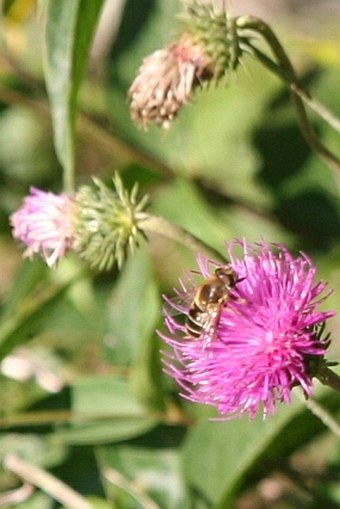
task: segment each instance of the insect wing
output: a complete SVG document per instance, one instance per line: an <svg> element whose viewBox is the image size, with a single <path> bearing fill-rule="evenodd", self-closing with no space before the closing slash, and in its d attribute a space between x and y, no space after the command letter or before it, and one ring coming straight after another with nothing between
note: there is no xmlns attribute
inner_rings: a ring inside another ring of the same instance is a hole
<svg viewBox="0 0 340 509"><path fill-rule="evenodd" d="M189 309L192 302L193 296L189 294L179 295L170 298L166 296L163 296L164 300L162 311L164 316L168 316L187 315Z"/></svg>

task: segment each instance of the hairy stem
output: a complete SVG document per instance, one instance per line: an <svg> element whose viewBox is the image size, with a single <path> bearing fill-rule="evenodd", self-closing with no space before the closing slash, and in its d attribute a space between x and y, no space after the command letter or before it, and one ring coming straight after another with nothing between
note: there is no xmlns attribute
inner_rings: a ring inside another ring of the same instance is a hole
<svg viewBox="0 0 340 509"><path fill-rule="evenodd" d="M333 389L337 392L340 393L340 376L326 366L322 368L321 372L317 377L321 383L328 386Z"/></svg>
<svg viewBox="0 0 340 509"><path fill-rule="evenodd" d="M291 98L296 111L300 129L306 141L311 147L325 162L329 167L340 172L340 160L326 147L322 144L309 120L308 116L306 112L301 92L303 88L287 55L275 34L267 24L258 18L251 16L241 16L234 21L240 30L250 30L260 34L269 46L278 63L270 61L272 60L260 51L256 49L252 43L248 43L249 48L259 59L264 65L280 77L287 84L291 94ZM304 99L311 96L304 91ZM333 123L335 119L332 119Z"/></svg>
<svg viewBox="0 0 340 509"><path fill-rule="evenodd" d="M326 409L319 404L316 400L312 399L307 399L303 401L305 405L315 416L319 418L324 425L336 436L340 439L340 425Z"/></svg>
<svg viewBox="0 0 340 509"><path fill-rule="evenodd" d="M226 263L229 263L224 256L218 251L184 229L169 222L164 218L143 213L141 213L137 218L139 228L145 232L150 232L155 233L176 241L195 252L202 252Z"/></svg>
<svg viewBox="0 0 340 509"><path fill-rule="evenodd" d="M302 99L305 104L306 104L324 120L335 130L340 133L340 119L331 112L326 106L316 99L310 95L310 93L302 88L298 83L294 83L296 84L291 84L291 90Z"/></svg>

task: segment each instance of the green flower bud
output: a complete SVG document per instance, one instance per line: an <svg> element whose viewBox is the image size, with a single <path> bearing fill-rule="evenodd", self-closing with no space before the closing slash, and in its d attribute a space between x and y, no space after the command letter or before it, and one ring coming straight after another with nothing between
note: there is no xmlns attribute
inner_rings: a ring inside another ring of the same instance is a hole
<svg viewBox="0 0 340 509"><path fill-rule="evenodd" d="M80 187L76 194L75 199L78 205L78 213L76 231L76 237L73 248L91 267L95 267L101 270L110 270L115 263L120 269L129 252L133 251L138 243L139 237L142 233L138 226L138 217L148 202L148 197L144 196L139 201L137 197L138 188L136 184L130 192L124 189L120 176L116 173L113 179L115 187L115 192L110 189L98 179L93 179L95 187L86 185Z"/></svg>

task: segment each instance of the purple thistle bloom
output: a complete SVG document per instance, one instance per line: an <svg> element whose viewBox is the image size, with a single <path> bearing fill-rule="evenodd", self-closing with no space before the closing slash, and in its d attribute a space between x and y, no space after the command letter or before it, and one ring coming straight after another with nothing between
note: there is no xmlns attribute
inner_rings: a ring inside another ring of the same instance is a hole
<svg viewBox="0 0 340 509"><path fill-rule="evenodd" d="M215 406L221 415L229 419L247 412L252 420L262 408L264 417L274 413L279 402L290 403L292 387L300 385L306 397L311 397L315 371L312 367L324 362L324 356L328 343L322 340L318 332L326 320L335 314L331 311L322 311L317 308L329 293L321 296L326 286L324 282L315 282L316 269L309 258L303 254L295 258L282 245L270 245L263 241L254 247L245 242L237 241L228 245L231 269L235 272L236 285L228 291L228 297L220 306L219 312L209 328L202 328L202 332L197 339L188 333L188 327L175 319L170 310L166 314L165 322L170 335L160 335L173 351L165 353L166 372L172 376L183 389L182 396L194 402L203 403ZM200 272L205 280L212 276L212 269L221 265L199 255L198 262ZM193 298L193 277L189 275L187 284L182 284L182 291L178 293L184 303ZM170 299L166 299L170 306L187 314L191 308L180 305ZM237 258L233 253L235 245L243 247L243 258Z"/></svg>
<svg viewBox="0 0 340 509"><path fill-rule="evenodd" d="M13 228L13 236L22 242L27 247L23 256L31 258L35 254L40 254L50 267L55 265L59 259L65 255L72 247L74 232L74 224L76 209L76 205L73 199L66 194L56 195L50 192L46 192L32 187L28 196L26 196L21 207L14 213L10 216L10 222Z"/></svg>

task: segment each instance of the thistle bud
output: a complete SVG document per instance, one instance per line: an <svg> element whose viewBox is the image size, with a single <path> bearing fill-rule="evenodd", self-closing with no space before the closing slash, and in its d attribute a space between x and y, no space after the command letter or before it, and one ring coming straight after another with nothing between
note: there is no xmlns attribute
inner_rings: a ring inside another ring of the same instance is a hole
<svg viewBox="0 0 340 509"><path fill-rule="evenodd" d="M148 200L147 195L138 201L137 196L137 185L129 192L124 189L120 179L116 173L113 180L115 185L115 192L110 189L98 179L93 179L95 186L84 185L80 187L76 194L75 199L78 207L76 233L73 248L90 266L103 270L110 270L115 263L121 267L129 251L133 251L138 242L141 231L138 226L138 216L144 208Z"/></svg>

